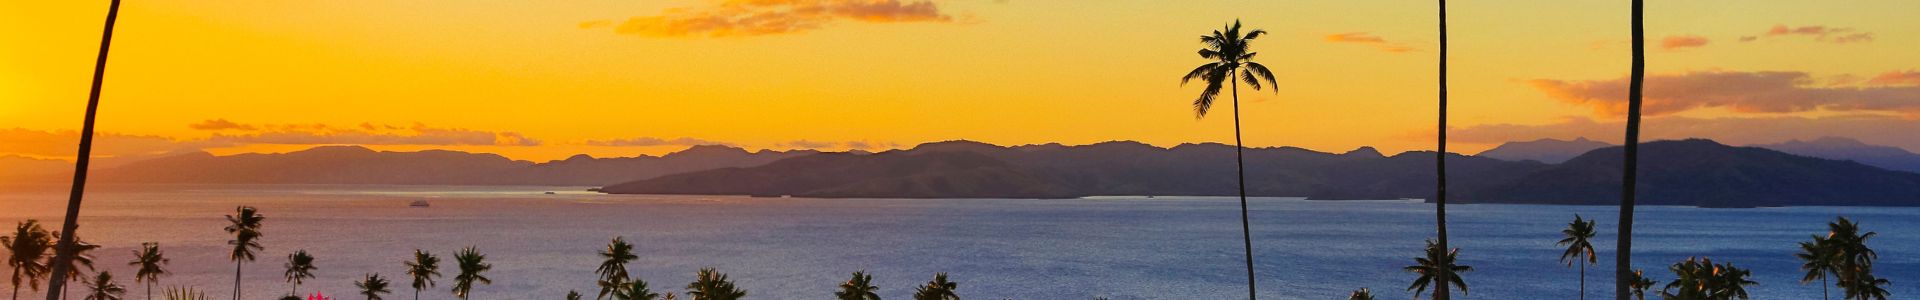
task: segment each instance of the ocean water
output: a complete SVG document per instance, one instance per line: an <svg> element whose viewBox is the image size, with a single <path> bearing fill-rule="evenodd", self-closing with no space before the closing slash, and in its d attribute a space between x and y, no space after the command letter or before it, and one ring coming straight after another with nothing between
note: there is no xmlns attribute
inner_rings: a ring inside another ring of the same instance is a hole
<svg viewBox="0 0 1920 300"><path fill-rule="evenodd" d="M370 272L395 279L393 299L410 299L402 263L416 247L441 255L445 261L439 286L421 293L423 299L450 299L451 251L475 245L493 265L493 284L475 288L473 299L558 299L571 289L592 296L596 253L615 235L636 243L640 259L629 266L635 275L657 288L678 293L701 267L717 267L758 299L828 299L850 271L869 270L886 299L904 299L936 272L948 272L963 297L973 299L1237 299L1245 296L1238 204L1232 197L1121 197L1063 200L973 199L817 199L593 194L557 187L331 186L107 186L90 193L82 218L81 237L106 247L95 252L101 269L129 278L131 252L141 242L161 242L175 272L158 286L197 286L218 300L229 297L235 265L227 260L223 217L239 205L257 206L267 217L260 260L243 265L246 298L271 299L292 289L282 276L286 254L303 248L317 256L317 275L299 288L353 299L353 281ZM1725 209L1641 206L1637 221L1635 264L1660 280L1674 277L1664 267L1690 256L1705 256L1751 269L1760 285L1749 288L1757 299L1818 299L1818 284L1801 284L1794 244L1824 231L1824 223L1844 214L1880 234L1870 242L1881 254L1877 272L1891 281L1895 299L1920 296L1920 209L1820 207ZM1264 299L1342 299L1349 290L1367 286L1383 299L1407 298L1411 274L1402 271L1432 232L1433 205L1403 201L1307 201L1295 198L1256 198L1251 201L1259 292ZM1615 208L1594 206L1502 205L1450 205L1452 244L1462 249L1461 262L1477 269L1464 275L1471 289L1462 299L1566 299L1576 297L1579 272L1559 262L1558 232L1576 213L1600 220L1600 264L1587 268L1588 297L1611 298ZM56 227L66 195L58 189L14 189L0 192L0 223L36 218ZM413 200L431 200L432 208L407 208ZM144 289L128 281L131 297L139 298Z"/></svg>

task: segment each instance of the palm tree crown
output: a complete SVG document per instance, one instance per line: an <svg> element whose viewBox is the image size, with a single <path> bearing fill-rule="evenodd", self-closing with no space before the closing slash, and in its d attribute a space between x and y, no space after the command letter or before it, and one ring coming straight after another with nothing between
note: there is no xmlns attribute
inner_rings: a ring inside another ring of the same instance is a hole
<svg viewBox="0 0 1920 300"><path fill-rule="evenodd" d="M407 267L406 273L412 280L410 286L416 290L414 299L418 300L418 291L435 286L434 277L440 276L438 269L439 258L420 249L416 249L413 260L404 263Z"/></svg>
<svg viewBox="0 0 1920 300"><path fill-rule="evenodd" d="M1241 35L1241 23L1237 20L1233 23L1200 38L1205 47L1197 52L1203 58L1213 60L1196 68L1181 78L1183 84L1195 79L1202 79L1207 85L1199 97L1194 100L1192 104L1196 117L1204 117L1209 110L1223 87L1234 82L1236 78L1258 91L1262 88L1261 80L1265 80L1270 85L1277 85L1274 76L1268 68L1252 60L1258 53L1250 51L1250 42L1267 32L1256 28Z"/></svg>
<svg viewBox="0 0 1920 300"><path fill-rule="evenodd" d="M315 277L311 272L318 268L314 265L314 257L304 250L298 250L288 256L288 261L285 265L286 270L284 276L287 282L293 283L294 289L292 294L297 295L297 289L299 284L303 283L305 279Z"/></svg>
<svg viewBox="0 0 1920 300"><path fill-rule="evenodd" d="M491 269L491 265L484 262L485 256L476 251L475 247L470 246L455 253L455 260L460 272L454 277L455 282L452 291L455 296L462 299L467 299L475 283L486 284L491 284L491 279L485 277L483 273Z"/></svg>
<svg viewBox="0 0 1920 300"><path fill-rule="evenodd" d="M224 228L226 232L233 235L233 239L228 241L229 245L233 247L229 256L230 260L236 262L233 300L239 300L242 295L241 282L242 266L245 262L255 260L255 251L265 250L258 240L263 235L261 230L265 216L258 213L256 208L248 206L238 206L234 215L227 215L228 226Z"/></svg>
<svg viewBox="0 0 1920 300"><path fill-rule="evenodd" d="M598 253L604 259L596 271L601 277L598 284L601 288L597 297L604 298L617 292L626 285L629 275L625 265L638 258L633 252L633 245L627 242L621 237L615 237L609 244L606 249Z"/></svg>
<svg viewBox="0 0 1920 300"><path fill-rule="evenodd" d="M125 289L114 280L110 272L102 271L96 274L95 278L86 280L90 291L83 300L122 300L121 296L125 293Z"/></svg>
<svg viewBox="0 0 1920 300"><path fill-rule="evenodd" d="M1458 274L1474 270L1471 266L1456 265L1456 261L1459 250L1443 251L1434 240L1426 240L1425 256L1416 258L1416 264L1402 268L1405 270L1419 275L1407 289L1413 291L1416 298L1431 284L1444 275L1451 285L1459 287L1463 294L1468 293L1468 286Z"/></svg>
<svg viewBox="0 0 1920 300"><path fill-rule="evenodd" d="M726 274L718 272L713 268L703 268L698 271L696 281L689 283L686 287L689 298L696 300L736 300L747 296L747 291L739 289L728 279Z"/></svg>
<svg viewBox="0 0 1920 300"><path fill-rule="evenodd" d="M1641 270L1634 270L1629 282L1629 287L1633 296L1639 300L1645 300L1645 292L1653 286L1657 284L1657 282L1645 276L1644 272Z"/></svg>
<svg viewBox="0 0 1920 300"><path fill-rule="evenodd" d="M647 283L643 280L633 279L625 283L619 288L614 291L611 295L613 300L657 300L661 295L651 290Z"/></svg>
<svg viewBox="0 0 1920 300"><path fill-rule="evenodd" d="M71 237L73 241L72 247L68 254L67 264L64 269L66 270L65 279L70 282L75 281L80 281L85 278L79 268L83 267L90 271L95 271L93 256L89 253L102 247L102 246L86 242L76 235ZM53 231L52 236L57 237L61 236L61 231ZM65 299L65 292L72 290L62 288L62 299ZM49 261L50 266L57 270L59 266L53 265L55 261Z"/></svg>
<svg viewBox="0 0 1920 300"><path fill-rule="evenodd" d="M1561 261L1569 266L1579 264L1580 274L1580 290L1579 298L1584 300L1585 290L1584 286L1585 272L1585 267L1589 264L1597 263L1597 256L1590 241L1596 234L1596 221L1584 220L1580 215L1576 214L1576 218L1562 231L1564 238L1556 243L1559 245L1568 247L1560 257Z"/></svg>
<svg viewBox="0 0 1920 300"><path fill-rule="evenodd" d="M840 284L840 291L835 293L838 300L881 300L881 297L877 295L878 288L872 285L872 276L862 271L857 271L852 273L852 277L847 281Z"/></svg>
<svg viewBox="0 0 1920 300"><path fill-rule="evenodd" d="M1749 294L1745 287L1757 283L1749 279L1750 271L1736 267L1729 263L1714 264L1709 258L1689 258L1668 268L1675 273L1676 279L1664 287L1661 293L1663 299L1749 299Z"/></svg>
<svg viewBox="0 0 1920 300"><path fill-rule="evenodd" d="M13 299L17 300L23 283L35 291L39 290L40 280L49 275L51 266L45 261L54 246L54 235L39 224L36 220L31 219L20 222L17 226L12 236L0 236L0 242L10 251L5 263L12 268L10 283L13 291Z"/></svg>
<svg viewBox="0 0 1920 300"><path fill-rule="evenodd" d="M165 270L165 266L169 261L159 247L158 243L150 242L143 243L141 248L133 252L134 259L127 264L136 268L135 281L146 285L147 293L147 298L151 299L151 295L152 285L158 282L160 276L167 275L169 272Z"/></svg>
<svg viewBox="0 0 1920 300"><path fill-rule="evenodd" d="M960 299L956 292L958 283L948 281L946 272L936 273L933 280L920 287L916 288L916 292L913 296L915 300L956 300Z"/></svg>
<svg viewBox="0 0 1920 300"><path fill-rule="evenodd" d="M1361 288L1361 289L1353 291L1349 296L1348 300L1375 300L1375 297L1373 296L1368 288Z"/></svg>
<svg viewBox="0 0 1920 300"><path fill-rule="evenodd" d="M391 293L388 287L390 283L387 279L381 277L377 274L367 274L363 279L354 283L356 287L360 289L360 293L365 296L367 300L382 300L381 294L387 294Z"/></svg>

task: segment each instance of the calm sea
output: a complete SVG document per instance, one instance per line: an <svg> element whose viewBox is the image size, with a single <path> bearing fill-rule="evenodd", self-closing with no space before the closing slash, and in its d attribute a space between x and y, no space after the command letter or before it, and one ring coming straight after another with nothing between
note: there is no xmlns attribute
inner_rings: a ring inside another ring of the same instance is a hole
<svg viewBox="0 0 1920 300"><path fill-rule="evenodd" d="M395 299L410 299L401 263L417 247L449 258L455 249L476 245L493 265L493 285L476 288L474 299L558 299L571 289L592 296L597 252L615 235L636 243L640 259L629 268L654 286L678 293L700 267L717 267L759 299L827 299L850 271L871 271L885 298L906 298L936 272L948 272L967 299L1236 299L1245 294L1237 202L1233 198L1139 197L1063 200L961 199L810 199L680 196L604 195L557 187L336 186L107 186L88 195L81 237L106 247L96 252L100 268L128 278L130 253L140 242L159 242L172 260L172 274L160 286L198 286L219 300L228 297L235 265L227 260L223 217L237 205L254 205L267 215L264 254L244 267L246 298L271 299L293 288L281 277L286 254L303 248L317 256L318 276L299 288L354 299L352 281L369 272L395 278ZM1824 231L1824 223L1841 214L1880 234L1870 242L1881 254L1878 270L1898 299L1920 295L1920 209L1818 207L1723 209L1643 206L1638 220L1635 263L1658 279L1672 279L1665 266L1690 256L1705 256L1752 269L1760 285L1751 288L1757 299L1817 299L1821 287L1801 284L1794 244ZM1402 271L1432 232L1432 205L1402 201L1309 201L1287 198L1258 198L1251 203L1260 294L1269 299L1341 299L1351 290L1367 286L1383 299L1407 298L1411 275ZM1588 267L1588 297L1611 298L1614 207L1524 205L1451 205L1453 244L1462 249L1461 262L1477 269L1465 275L1471 292L1462 299L1574 299L1579 272L1560 263L1559 231L1576 213L1601 220L1600 265ZM36 218L56 227L65 192L50 188L0 191L0 223ZM426 299L451 299L445 277L439 286L421 294ZM431 201L431 208L408 208L415 199Z"/></svg>

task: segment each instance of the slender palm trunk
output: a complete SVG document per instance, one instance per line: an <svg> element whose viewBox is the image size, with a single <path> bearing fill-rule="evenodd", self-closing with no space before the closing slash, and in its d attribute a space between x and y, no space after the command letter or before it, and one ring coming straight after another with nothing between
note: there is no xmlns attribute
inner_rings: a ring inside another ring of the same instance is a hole
<svg viewBox="0 0 1920 300"><path fill-rule="evenodd" d="M1444 253L1450 249L1447 228L1446 214L1447 190L1445 159L1446 155L1447 109L1447 55L1446 0L1439 0L1439 33L1440 37L1438 79L1439 97L1436 162L1437 173L1436 213L1437 243ZM1435 300L1450 300L1449 286L1452 262L1448 262L1441 265L1442 270L1436 278L1437 282Z"/></svg>
<svg viewBox="0 0 1920 300"><path fill-rule="evenodd" d="M73 183L64 217L63 230L56 248L56 254L53 260L52 276L49 285L48 300L56 300L56 291L64 291L67 272L74 254L67 250L75 249L75 238L89 164L96 115L111 39L120 1L113 0L110 5L93 76L89 100L86 109L77 153Z"/></svg>
<svg viewBox="0 0 1920 300"><path fill-rule="evenodd" d="M13 291L12 296L12 300L18 300L19 289L17 285L15 285Z"/></svg>
<svg viewBox="0 0 1920 300"><path fill-rule="evenodd" d="M1237 74L1229 71L1230 77L1228 82L1232 87L1233 107L1235 135L1236 167L1240 200L1243 231L1243 241L1247 271L1249 294L1249 300L1257 299L1256 292L1253 259L1253 251L1251 245L1250 229L1244 170L1243 146L1242 144L1237 92Z"/></svg>
<svg viewBox="0 0 1920 300"><path fill-rule="evenodd" d="M414 294L414 300L418 300L419 298L420 289L416 288L416 292Z"/></svg>
<svg viewBox="0 0 1920 300"><path fill-rule="evenodd" d="M242 270L241 266L245 263L241 261L236 261L235 277L234 284L234 289L233 300L239 300L241 296L241 280Z"/></svg>
<svg viewBox="0 0 1920 300"><path fill-rule="evenodd" d="M1822 281L1823 300L1830 299L1829 293L1827 276L1823 275L1819 277L1821 277Z"/></svg>
<svg viewBox="0 0 1920 300"><path fill-rule="evenodd" d="M1638 143L1641 118L1642 92L1645 70L1643 16L1643 0L1633 0L1631 13L1632 55L1629 97L1629 110L1624 145L1624 158L1621 208L1619 214L1619 231L1616 254L1616 294L1618 300L1626 300L1632 280L1631 240L1634 213L1637 173Z"/></svg>
<svg viewBox="0 0 1920 300"><path fill-rule="evenodd" d="M1579 299L1584 300L1585 292L1585 263L1579 263L1580 275L1580 285L1579 283L1580 290Z"/></svg>
<svg viewBox="0 0 1920 300"><path fill-rule="evenodd" d="M151 294L153 282L149 281L145 284L146 286L146 296L147 300L152 300Z"/></svg>

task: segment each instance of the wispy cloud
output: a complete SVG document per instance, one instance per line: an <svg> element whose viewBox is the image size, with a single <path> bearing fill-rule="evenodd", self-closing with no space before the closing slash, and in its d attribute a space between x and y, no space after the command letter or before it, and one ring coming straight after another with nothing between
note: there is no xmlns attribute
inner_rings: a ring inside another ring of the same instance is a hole
<svg viewBox="0 0 1920 300"><path fill-rule="evenodd" d="M96 132L92 155L110 157L154 154L197 150L205 148L231 146L230 143L215 141L182 139L178 139L152 135L138 135ZM75 156L79 135L77 131L65 130L38 130L18 128L0 129L0 154L10 154L37 157L70 158Z"/></svg>
<svg viewBox="0 0 1920 300"><path fill-rule="evenodd" d="M1393 53L1401 53L1417 51L1418 49L1402 43L1398 43L1388 42L1385 38L1365 32L1349 32L1326 35L1323 39L1328 42L1341 43L1350 43L1368 45L1382 51Z"/></svg>
<svg viewBox="0 0 1920 300"><path fill-rule="evenodd" d="M1694 35L1679 35L1677 36L1667 36L1661 40L1661 48L1667 50L1678 50L1688 48L1692 48L1703 47L1710 43L1709 39L1705 37Z"/></svg>
<svg viewBox="0 0 1920 300"><path fill-rule="evenodd" d="M780 148L809 149L846 149L869 150L892 149L900 148L900 144L892 142L880 142L863 140L838 142L832 141L818 141L802 139L776 143L773 147Z"/></svg>
<svg viewBox="0 0 1920 300"><path fill-rule="evenodd" d="M1852 28L1836 27L1817 25L1793 27L1782 24L1777 24L1761 34L1752 36L1743 36L1739 40L1743 42L1750 42L1765 38L1797 36L1812 36L1816 41L1840 44L1870 42L1875 38L1872 32L1862 32Z"/></svg>
<svg viewBox="0 0 1920 300"><path fill-rule="evenodd" d="M225 144L268 144L301 145L351 144L362 145L456 145L533 146L541 145L540 141L515 132L501 132L456 128L436 127L418 123L404 126L364 123L353 126L342 126L323 124L248 124L219 119L212 119L189 125L192 129L217 131L205 140Z"/></svg>
<svg viewBox="0 0 1920 300"><path fill-rule="evenodd" d="M1894 71L1881 74L1876 76L1868 81L1869 84L1878 85L1897 85L1920 86L1920 71L1908 70L1904 71ZM1912 99L1915 101L1920 101L1920 99Z"/></svg>
<svg viewBox="0 0 1920 300"><path fill-rule="evenodd" d="M599 28L611 25L616 33L660 37L718 37L755 36L796 33L819 29L844 21L869 23L952 22L956 18L942 11L934 2L923 0L723 0L705 6L670 8L656 15L632 17L615 25L612 20L597 20L580 23L580 28Z"/></svg>
<svg viewBox="0 0 1920 300"><path fill-rule="evenodd" d="M224 130L252 131L259 129L250 125L237 123L223 119L211 119L188 125L189 128L197 130L219 131Z"/></svg>
<svg viewBox="0 0 1920 300"><path fill-rule="evenodd" d="M1701 108L1724 107L1736 112L1755 113L1784 113L1820 110L1895 112L1920 115L1920 86L1879 86L1859 87L1819 85L1820 81L1804 72L1759 72L1706 71L1648 76L1642 113L1649 116L1667 114ZM1538 79L1527 81L1534 87L1560 101L1592 107L1598 115L1619 116L1626 113L1627 77L1607 80L1562 80Z"/></svg>
<svg viewBox="0 0 1920 300"><path fill-rule="evenodd" d="M737 146L736 144L703 139L687 137L683 137L668 139L653 137L636 137L634 138L625 138L601 140L589 140L585 142L587 145L598 146L631 147L674 146L715 145Z"/></svg>

